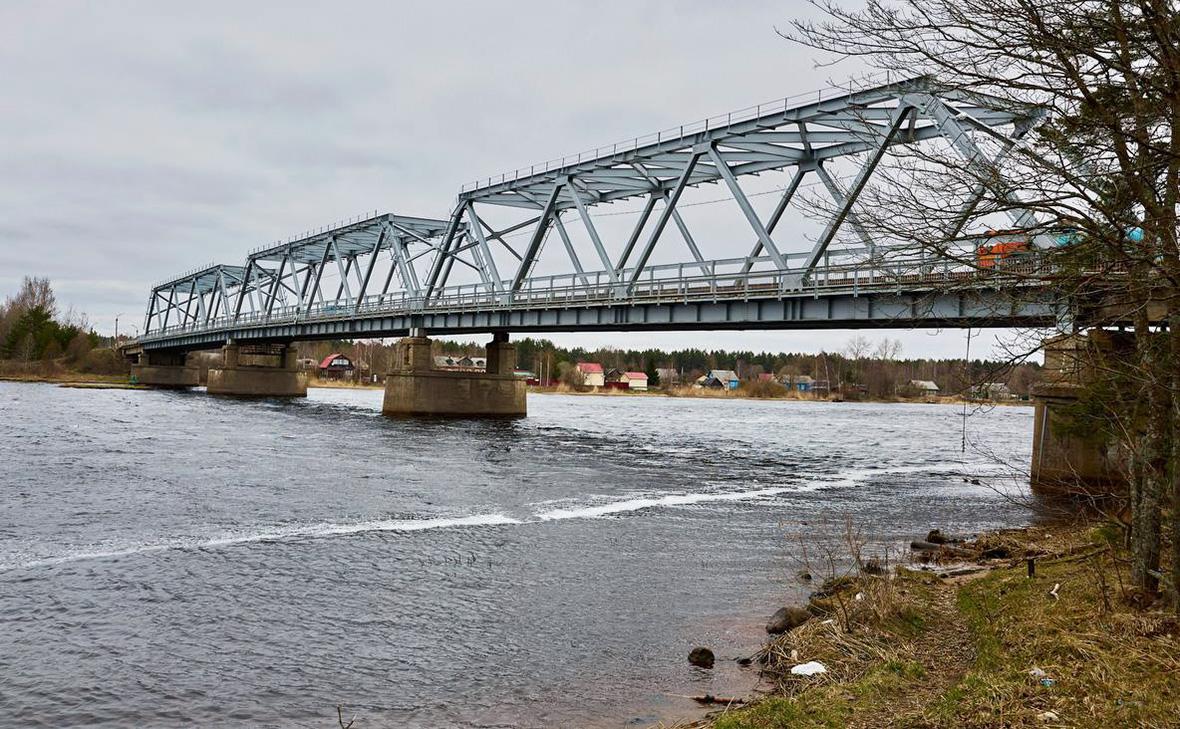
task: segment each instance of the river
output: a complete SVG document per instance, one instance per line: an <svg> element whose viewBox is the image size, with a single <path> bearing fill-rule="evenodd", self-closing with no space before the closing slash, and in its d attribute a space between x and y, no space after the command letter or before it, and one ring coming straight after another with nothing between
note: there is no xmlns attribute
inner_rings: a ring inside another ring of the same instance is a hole
<svg viewBox="0 0 1180 729"><path fill-rule="evenodd" d="M449 727L632 726L700 714L684 695L745 693L756 677L733 661L759 647L766 618L778 605L805 597L808 586L798 578L802 546L836 532L845 516L882 545L899 546L935 526L954 531L1025 524L1032 516L999 494L1008 478L976 448L960 453L962 411L952 406L606 396L529 395L529 417L518 421L396 420L380 416L380 390L311 389L305 401L236 401L194 392L87 390L0 382L0 726L335 726L337 704L357 729L374 726ZM1005 406L967 418L969 439L1023 466L1030 458L1032 409ZM711 646L719 660L712 672L690 667L684 658L694 645Z"/></svg>

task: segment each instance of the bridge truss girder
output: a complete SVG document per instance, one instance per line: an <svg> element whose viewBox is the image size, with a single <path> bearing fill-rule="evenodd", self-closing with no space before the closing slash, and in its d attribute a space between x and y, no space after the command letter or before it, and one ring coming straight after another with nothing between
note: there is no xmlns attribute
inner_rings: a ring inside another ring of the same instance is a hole
<svg viewBox="0 0 1180 729"><path fill-rule="evenodd" d="M449 218L440 220L388 214L378 215L252 252L242 266L211 266L163 283L152 290L144 335L160 336L164 330L221 328L227 331L268 323L369 316L382 309L427 313L438 307L525 307L550 293L598 301L604 296L624 307L654 291L770 287L787 296L836 280L874 287L873 271L888 271L876 242L857 215L857 200L892 147L944 140L969 166L993 170L1038 119L1037 110L1010 107L985 95L940 92L921 77L873 87L777 102L511 173L462 189ZM720 259L706 260L699 239L681 213L686 190L711 183L725 186L749 228L750 247ZM831 213L808 251L790 250L774 233L808 178L828 197ZM746 177L771 172L789 173L771 214L759 216L742 184ZM626 235L613 239L595 224L594 207L624 200L644 201ZM554 230L569 261L568 273L542 277L533 275L539 255ZM667 229L676 229L687 253L684 263L652 265L653 252L667 250ZM984 191L977 189L950 234L955 236L971 216ZM447 284L457 264L479 279L475 284ZM837 161L856 168L845 187L828 168ZM1033 221L1014 198L1010 216L1018 227ZM977 133L1000 145L1000 154L989 157L975 140ZM857 245L832 246L848 228ZM580 249L571 233L589 242Z"/></svg>
<svg viewBox="0 0 1180 729"><path fill-rule="evenodd" d="M800 289L822 261L829 261L831 245L847 225L870 257L876 256L876 243L857 218L855 203L891 146L943 139L970 165L993 164L968 132L983 128L1013 145L1038 116L1035 110L1009 108L1003 101L976 94L938 92L922 77L807 102L762 105L736 118L731 115L570 158L504 175L462 191L452 219L482 220L485 207L527 210L532 233L523 251L517 251L500 238L516 260L515 269L501 281L499 269L492 269L490 286L510 297L528 281L549 230L556 228L576 276L605 275L623 298L633 291L670 222L674 223L697 265L706 262L677 205L685 189L724 182L750 228L753 246L741 269L747 273L759 264L788 274L787 287ZM772 235L805 176L818 176L834 211L809 252L787 251ZM641 197L648 198L617 262L612 264L588 212L592 206ZM795 170L777 205L766 221L759 218L738 180L744 176L783 170ZM446 287L454 261L464 250L448 241L443 245L427 279L424 294L428 300ZM563 213L574 212L602 267L587 271L573 247ZM859 166L846 191L826 168L836 159L855 160ZM1010 214L1015 225L1028 226L1032 215L1017 209ZM481 247L484 258L491 258L486 246Z"/></svg>

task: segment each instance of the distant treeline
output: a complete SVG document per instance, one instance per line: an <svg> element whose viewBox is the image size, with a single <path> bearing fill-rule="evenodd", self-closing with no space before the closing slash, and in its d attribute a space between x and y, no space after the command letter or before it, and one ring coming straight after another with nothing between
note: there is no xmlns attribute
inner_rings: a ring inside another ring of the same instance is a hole
<svg viewBox="0 0 1180 729"><path fill-rule="evenodd" d="M804 375L830 383L831 387L859 385L872 397L889 397L902 393L911 379L935 381L943 394L956 395L987 381L1005 383L1014 394L1025 395L1039 376L1040 366L1030 363L1015 365L985 360L902 358L900 341L887 339L873 340L857 334L840 352L796 353L713 350L690 348L676 350L561 347L546 339L516 338L517 367L558 379L578 362L598 362L608 369L654 372L660 369L672 370L680 382L689 383L712 369L734 370L742 379L756 379L764 372L781 378ZM337 341L300 344L302 356L321 359L329 353L342 352L375 374L388 371L393 345ZM484 355L484 345L443 340L434 340L435 354Z"/></svg>
<svg viewBox="0 0 1180 729"><path fill-rule="evenodd" d="M118 369L121 364L110 350L95 352L103 340L90 326L85 316L70 309L63 314L59 312L55 295L48 279L25 276L20 289L0 304L0 360L8 360L20 363L45 363L48 367L62 363L87 372L106 372Z"/></svg>

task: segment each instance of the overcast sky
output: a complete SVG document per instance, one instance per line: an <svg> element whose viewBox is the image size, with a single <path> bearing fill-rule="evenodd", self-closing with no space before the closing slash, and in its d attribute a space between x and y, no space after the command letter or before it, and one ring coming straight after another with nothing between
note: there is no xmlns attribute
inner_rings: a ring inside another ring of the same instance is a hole
<svg viewBox="0 0 1180 729"><path fill-rule="evenodd" d="M799 0L771 2L446 3L336 2L329 3L29 2L4 0L0 12L0 292L12 292L24 274L50 276L62 303L86 312L99 331L110 332L119 313L123 330L141 323L149 288L161 279L210 262L241 264L247 249L368 210L446 218L463 181L791 94L809 92L862 70L854 64L818 69L814 53L786 42L774 30L808 10ZM790 333L555 334L565 344L802 350L839 349L851 332ZM910 356L962 356L965 333L893 332ZM986 333L972 347L984 355L993 335Z"/></svg>

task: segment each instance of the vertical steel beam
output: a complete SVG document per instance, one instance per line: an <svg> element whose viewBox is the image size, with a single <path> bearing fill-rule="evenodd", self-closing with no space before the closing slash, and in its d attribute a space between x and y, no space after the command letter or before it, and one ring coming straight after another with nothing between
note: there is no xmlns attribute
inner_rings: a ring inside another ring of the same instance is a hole
<svg viewBox="0 0 1180 729"><path fill-rule="evenodd" d="M709 145L708 154L721 175L758 238L772 259L779 270L786 270L788 266L786 261L781 254L749 202L728 165L717 150L715 145Z"/></svg>
<svg viewBox="0 0 1180 729"><path fill-rule="evenodd" d="M156 313L156 301L159 295L157 288L153 288L152 292L149 298L149 304L144 324L144 334L147 335L152 331L151 326Z"/></svg>
<svg viewBox="0 0 1180 729"><path fill-rule="evenodd" d="M682 172L656 223L639 255L636 265L623 292L630 293L641 276L659 238L671 217L677 203L689 181L699 159L706 153L695 147L688 159Z"/></svg>
<svg viewBox="0 0 1180 729"><path fill-rule="evenodd" d="M542 244L563 185L562 181L556 181L549 197L538 220L537 226L534 230L514 278L511 291L517 292L528 275Z"/></svg>

